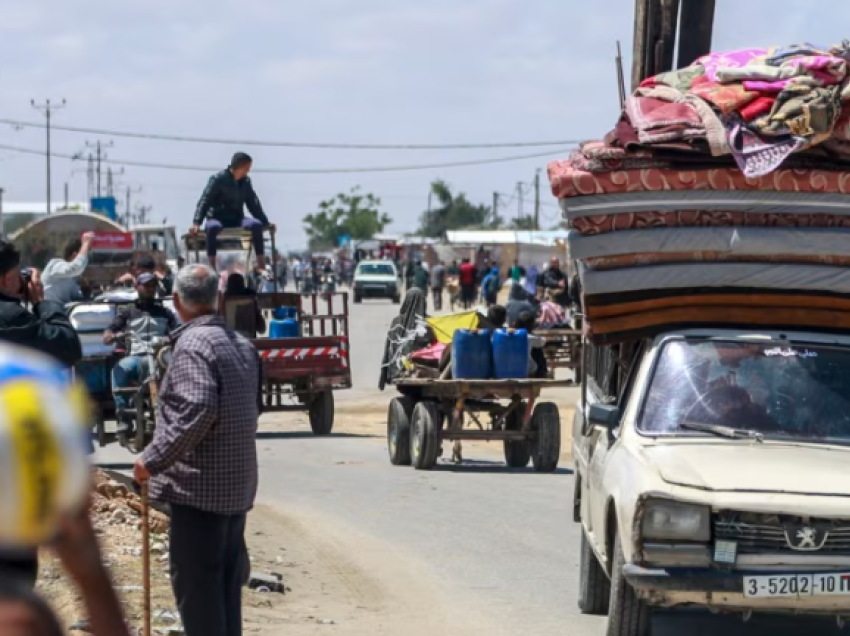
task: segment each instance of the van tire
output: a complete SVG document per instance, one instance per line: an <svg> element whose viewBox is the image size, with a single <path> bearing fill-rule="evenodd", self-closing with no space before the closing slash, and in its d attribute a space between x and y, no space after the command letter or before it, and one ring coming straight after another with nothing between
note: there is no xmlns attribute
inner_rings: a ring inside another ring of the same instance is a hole
<svg viewBox="0 0 850 636"><path fill-rule="evenodd" d="M582 614L603 616L607 614L610 602L611 584L605 571L595 554L585 532L582 528L581 533L579 593L578 605Z"/></svg>
<svg viewBox="0 0 850 636"><path fill-rule="evenodd" d="M611 580L610 600L608 614L607 636L650 636L650 608L637 595L635 591L626 580L623 571L625 560L620 538L618 533L616 537L612 556L613 562Z"/></svg>

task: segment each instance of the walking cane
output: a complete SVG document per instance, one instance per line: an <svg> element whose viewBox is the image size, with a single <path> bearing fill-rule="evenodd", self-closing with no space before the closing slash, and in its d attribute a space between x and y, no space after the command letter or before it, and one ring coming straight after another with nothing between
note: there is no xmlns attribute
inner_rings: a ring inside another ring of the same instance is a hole
<svg viewBox="0 0 850 636"><path fill-rule="evenodd" d="M151 588L150 565L150 541L149 508L148 481L141 483L141 512L142 534L142 552L143 600L143 636L151 636Z"/></svg>

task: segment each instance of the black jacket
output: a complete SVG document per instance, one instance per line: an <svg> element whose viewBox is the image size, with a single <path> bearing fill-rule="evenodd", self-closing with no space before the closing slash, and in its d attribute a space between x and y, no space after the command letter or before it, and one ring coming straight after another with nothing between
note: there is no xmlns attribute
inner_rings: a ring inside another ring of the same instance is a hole
<svg viewBox="0 0 850 636"><path fill-rule="evenodd" d="M29 311L15 298L0 294L0 340L31 348L51 355L70 368L82 359L82 347L78 336L65 313L62 305L52 301L44 301L34 306L34 313Z"/></svg>
<svg viewBox="0 0 850 636"><path fill-rule="evenodd" d="M193 223L200 226L205 219L214 219L218 221L225 227L240 227L241 223L244 218L244 207L247 206L252 216L265 225L269 224L260 202L253 188L249 176L237 181L229 169L225 169L211 177L198 203Z"/></svg>

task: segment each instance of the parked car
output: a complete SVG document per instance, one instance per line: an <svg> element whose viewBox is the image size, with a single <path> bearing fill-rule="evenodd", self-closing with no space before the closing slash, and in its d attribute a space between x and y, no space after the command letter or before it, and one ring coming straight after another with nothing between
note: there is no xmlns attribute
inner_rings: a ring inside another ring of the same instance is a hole
<svg viewBox="0 0 850 636"><path fill-rule="evenodd" d="M841 626L850 613L850 353L849 337L816 333L758 333L729 330L690 330L614 347L607 363L589 350L588 379L574 419L574 454L576 465L574 519L582 525L579 606L584 613L609 615L608 636L643 636L648 634L651 608L701 607L750 617L753 612L833 615Z"/></svg>
<svg viewBox="0 0 850 636"><path fill-rule="evenodd" d="M359 262L354 275L354 303L361 303L363 298L385 298L390 299L396 304L400 303L401 297L398 273L395 266L391 261L371 260Z"/></svg>

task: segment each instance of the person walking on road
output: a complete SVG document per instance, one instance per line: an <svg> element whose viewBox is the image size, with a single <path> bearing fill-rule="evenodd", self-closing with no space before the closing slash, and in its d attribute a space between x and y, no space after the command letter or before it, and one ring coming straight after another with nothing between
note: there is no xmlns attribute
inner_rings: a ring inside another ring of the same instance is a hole
<svg viewBox="0 0 850 636"><path fill-rule="evenodd" d="M174 303L183 325L171 335L175 343L172 359L160 391L159 417L153 441L133 467L136 482L151 480L150 493L154 500L170 504L172 515L169 550L172 585L186 636L238 636L242 635L241 591L248 578L250 568L244 536L247 514L254 504L258 482L256 435L261 399L261 368L258 353L247 339L226 327L223 319L216 312L219 279L215 271L203 265L191 265L180 271L175 282Z"/></svg>
<svg viewBox="0 0 850 636"><path fill-rule="evenodd" d="M461 302L464 309L468 310L475 301L476 291L476 267L471 263L469 258L464 258L459 269L459 274L461 290Z"/></svg>
<svg viewBox="0 0 850 636"><path fill-rule="evenodd" d="M446 285L447 271L444 263L441 261L435 265L430 274L434 308L435 311L442 311L443 292Z"/></svg>
<svg viewBox="0 0 850 636"><path fill-rule="evenodd" d="M411 289L415 288L420 290L425 293L427 298L427 293L429 285L429 276L428 272L424 267L421 261L417 261L414 267L412 284Z"/></svg>

